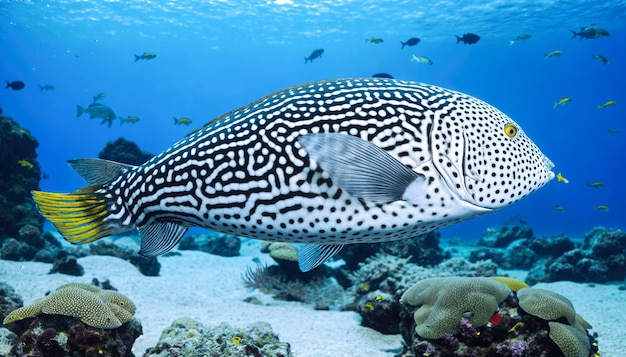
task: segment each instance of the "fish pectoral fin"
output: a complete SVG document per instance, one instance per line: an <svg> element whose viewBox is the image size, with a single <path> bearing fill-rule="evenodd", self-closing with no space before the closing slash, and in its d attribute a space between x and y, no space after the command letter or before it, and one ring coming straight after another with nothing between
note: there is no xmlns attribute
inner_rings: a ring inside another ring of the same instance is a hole
<svg viewBox="0 0 626 357"><path fill-rule="evenodd" d="M302 272L307 272L317 267L336 254L343 248L344 244L333 244L335 245L327 244L307 244L300 247L298 251L298 261L299 267Z"/></svg>
<svg viewBox="0 0 626 357"><path fill-rule="evenodd" d="M379 204L384 204L401 200L407 188L417 180L423 182L424 176L412 171L385 151L372 143L354 136L335 133L313 133L300 136L296 139L307 153L330 177L335 184L355 197Z"/></svg>
<svg viewBox="0 0 626 357"><path fill-rule="evenodd" d="M175 247L189 228L177 222L157 220L139 228L141 243L139 254L147 257L160 255L169 251Z"/></svg>
<svg viewBox="0 0 626 357"><path fill-rule="evenodd" d="M70 166L88 183L91 185L101 185L109 182L121 175L134 168L135 166L108 160L93 158L86 158L84 159L75 159L67 161Z"/></svg>

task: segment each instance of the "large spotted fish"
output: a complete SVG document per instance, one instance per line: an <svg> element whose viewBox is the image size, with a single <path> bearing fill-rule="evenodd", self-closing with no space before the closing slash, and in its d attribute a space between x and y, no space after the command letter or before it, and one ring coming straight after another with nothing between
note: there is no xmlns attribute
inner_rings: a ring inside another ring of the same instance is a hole
<svg viewBox="0 0 626 357"><path fill-rule="evenodd" d="M141 255L148 256L162 254L173 248L190 226L196 226L255 239L304 243L299 254L301 270L310 270L340 250L344 244L382 242L408 238L478 216L512 204L543 186L553 178L552 164L514 121L493 107L471 96L429 85L383 78L322 80L290 88L268 96L214 120L142 165L134 166L96 159L73 160L68 163L91 185L69 194L34 192L34 198L42 214L49 219L69 242L81 244L138 228L141 236Z"/></svg>

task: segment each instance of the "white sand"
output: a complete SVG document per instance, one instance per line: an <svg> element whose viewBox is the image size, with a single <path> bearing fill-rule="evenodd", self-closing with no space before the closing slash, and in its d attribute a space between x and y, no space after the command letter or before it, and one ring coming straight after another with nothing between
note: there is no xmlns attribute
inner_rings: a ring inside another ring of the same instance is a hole
<svg viewBox="0 0 626 357"><path fill-rule="evenodd" d="M244 327L258 321L269 322L282 341L290 343L295 356L394 356L391 351L401 348L401 339L399 335L383 335L373 330L359 325L360 319L356 312L316 311L310 306L301 303L279 301L261 293L244 288L240 276L247 266L254 266L253 257L259 255L256 246L249 245L242 248L242 257L226 258L195 251L181 251L182 256L158 259L162 265L159 277L148 277L140 274L134 266L118 258L103 256L91 256L79 259L79 263L85 268L85 276L79 277L57 274L48 275L51 265L31 262L15 262L0 260L0 280L13 286L27 305L48 291L68 282L78 282L89 283L94 277L100 280L110 279L112 285L135 302L138 308L136 316L142 322L144 334L135 343L133 351L136 356L141 356L146 349L156 344L163 329L178 317L188 316L210 327L225 321L234 327ZM626 349L626 339L623 332L626 325L626 291L619 291L616 285L594 285L560 282L536 286L557 292L569 298L573 303L578 313L591 323L598 336L602 356L621 356ZM265 305L248 304L242 300L253 295L263 301ZM260 255L261 259L269 262L267 256Z"/></svg>

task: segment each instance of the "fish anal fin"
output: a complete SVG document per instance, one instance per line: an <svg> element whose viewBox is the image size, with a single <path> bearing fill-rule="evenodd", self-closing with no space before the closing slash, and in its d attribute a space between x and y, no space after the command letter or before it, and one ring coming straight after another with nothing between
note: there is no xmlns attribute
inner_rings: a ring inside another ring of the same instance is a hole
<svg viewBox="0 0 626 357"><path fill-rule="evenodd" d="M314 133L301 136L297 139L309 155L330 177L335 184L355 197L379 204L389 203L403 199L406 189L416 181L424 181L424 176L409 169L398 160L382 149L372 143L357 137L345 134L331 133Z"/></svg>
<svg viewBox="0 0 626 357"><path fill-rule="evenodd" d="M139 254L143 256L155 256L163 254L174 248L182 238L189 228L189 227L181 224L177 222L157 220L139 228L141 239L141 245Z"/></svg>
<svg viewBox="0 0 626 357"><path fill-rule="evenodd" d="M298 262L300 270L304 272L307 272L322 264L341 250L344 245L340 244L333 245L327 244L323 245L319 244L308 244L301 246L298 252Z"/></svg>
<svg viewBox="0 0 626 357"><path fill-rule="evenodd" d="M109 182L121 175L134 168L135 166L108 160L93 158L87 158L85 159L75 159L67 161L70 166L88 183L91 185L101 185Z"/></svg>

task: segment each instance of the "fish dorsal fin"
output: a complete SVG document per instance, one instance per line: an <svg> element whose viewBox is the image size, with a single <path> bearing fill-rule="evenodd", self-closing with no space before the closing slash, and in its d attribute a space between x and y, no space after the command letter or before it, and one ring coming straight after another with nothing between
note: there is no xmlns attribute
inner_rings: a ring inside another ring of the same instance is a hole
<svg viewBox="0 0 626 357"><path fill-rule="evenodd" d="M144 226L139 228L141 239L141 245L139 254L143 256L155 256L163 254L174 248L189 228L176 222L156 220Z"/></svg>
<svg viewBox="0 0 626 357"><path fill-rule="evenodd" d="M341 244L332 245L328 244L320 245L322 244L305 244L298 251L298 262L300 270L304 272L307 272L317 267L336 254L345 246Z"/></svg>
<svg viewBox="0 0 626 357"><path fill-rule="evenodd" d="M108 160L93 158L86 158L84 159L75 159L67 161L70 166L88 183L91 185L101 185L109 182L121 175L134 168L135 166Z"/></svg>
<svg viewBox="0 0 626 357"><path fill-rule="evenodd" d="M424 181L424 176L420 175L409 169L385 151L372 143L354 136L335 133L312 133L297 137L297 141L303 146L307 153L330 177L336 185L356 197L379 204L384 204L401 200L407 188L417 180Z"/></svg>

